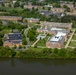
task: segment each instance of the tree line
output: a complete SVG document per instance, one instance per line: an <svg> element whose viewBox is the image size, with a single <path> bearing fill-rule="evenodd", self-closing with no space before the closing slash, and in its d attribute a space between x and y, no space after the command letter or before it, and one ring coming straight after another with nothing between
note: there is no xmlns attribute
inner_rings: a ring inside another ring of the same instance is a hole
<svg viewBox="0 0 76 75"><path fill-rule="evenodd" d="M21 51L16 51L12 49L11 49L8 47L1 47L0 45L0 57L11 57L24 58L42 58L46 59L44 58L49 59L76 59L76 48L71 50L62 48L63 49L56 49L58 48L52 49L44 48L43 50L39 51L34 50L30 49L24 51L20 50Z"/></svg>

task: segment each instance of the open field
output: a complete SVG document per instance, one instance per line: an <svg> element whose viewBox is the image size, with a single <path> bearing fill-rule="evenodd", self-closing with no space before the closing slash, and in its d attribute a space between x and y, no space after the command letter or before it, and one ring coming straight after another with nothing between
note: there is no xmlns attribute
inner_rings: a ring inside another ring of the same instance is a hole
<svg viewBox="0 0 76 75"><path fill-rule="evenodd" d="M76 40L76 35L74 35L72 39L72 40Z"/></svg>
<svg viewBox="0 0 76 75"><path fill-rule="evenodd" d="M50 36L47 36L43 39L39 40L39 42L35 45L37 46L41 46L45 47L46 46L46 42Z"/></svg>
<svg viewBox="0 0 76 75"><path fill-rule="evenodd" d="M43 50L43 48L39 48L29 47L29 50L33 50L34 51L39 52Z"/></svg>
<svg viewBox="0 0 76 75"><path fill-rule="evenodd" d="M69 46L76 47L76 41L71 41L69 45Z"/></svg>

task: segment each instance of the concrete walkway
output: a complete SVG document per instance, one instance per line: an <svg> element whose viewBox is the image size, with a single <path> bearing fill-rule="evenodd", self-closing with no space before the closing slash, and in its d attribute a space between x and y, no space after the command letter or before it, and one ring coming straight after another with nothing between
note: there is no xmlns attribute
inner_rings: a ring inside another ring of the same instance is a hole
<svg viewBox="0 0 76 75"><path fill-rule="evenodd" d="M75 32L75 30L73 30L73 32L70 37L66 45L65 44L65 48L67 48Z"/></svg>
<svg viewBox="0 0 76 75"><path fill-rule="evenodd" d="M24 30L24 34L26 38L27 44L29 47L29 38L27 36L28 30L32 28L29 27L28 28Z"/></svg>
<svg viewBox="0 0 76 75"><path fill-rule="evenodd" d="M40 39L36 40L33 44L33 45L30 46L34 47L35 45L39 40Z"/></svg>

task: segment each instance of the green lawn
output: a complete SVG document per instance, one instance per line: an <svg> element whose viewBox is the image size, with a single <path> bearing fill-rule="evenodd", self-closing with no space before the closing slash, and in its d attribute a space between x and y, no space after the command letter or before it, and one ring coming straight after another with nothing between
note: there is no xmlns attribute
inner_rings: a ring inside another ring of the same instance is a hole
<svg viewBox="0 0 76 75"><path fill-rule="evenodd" d="M4 29L3 32L4 34L9 33L13 30L9 29Z"/></svg>
<svg viewBox="0 0 76 75"><path fill-rule="evenodd" d="M6 7L7 11L10 12L14 10L21 11L22 11L24 10L20 7L15 8L11 7Z"/></svg>
<svg viewBox="0 0 76 75"><path fill-rule="evenodd" d="M66 40L63 45L64 48L67 42Z"/></svg>
<svg viewBox="0 0 76 75"><path fill-rule="evenodd" d="M32 45L36 40L32 41L30 41L30 45Z"/></svg>
<svg viewBox="0 0 76 75"><path fill-rule="evenodd" d="M45 47L46 46L46 42L50 36L46 36L45 39L39 40L39 42L35 45L37 46L41 46Z"/></svg>
<svg viewBox="0 0 76 75"><path fill-rule="evenodd" d="M72 39L72 40L76 40L76 35L74 35Z"/></svg>
<svg viewBox="0 0 76 75"><path fill-rule="evenodd" d="M39 48L29 47L28 51L29 50L31 50L39 52L43 50L43 48Z"/></svg>
<svg viewBox="0 0 76 75"><path fill-rule="evenodd" d="M76 42L75 41L71 41L69 45L69 46L76 47Z"/></svg>

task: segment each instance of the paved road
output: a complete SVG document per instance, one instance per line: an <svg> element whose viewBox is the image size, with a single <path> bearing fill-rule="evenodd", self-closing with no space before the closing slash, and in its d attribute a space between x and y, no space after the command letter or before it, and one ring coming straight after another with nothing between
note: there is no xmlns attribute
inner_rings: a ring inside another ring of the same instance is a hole
<svg viewBox="0 0 76 75"><path fill-rule="evenodd" d="M27 37L27 33L29 29L32 29L29 27L26 29L25 29L24 33L26 38L27 44L27 48L29 45L29 38Z"/></svg>
<svg viewBox="0 0 76 75"><path fill-rule="evenodd" d="M65 44L65 48L67 48L75 32L75 28L73 31L73 32L70 37L66 45Z"/></svg>
<svg viewBox="0 0 76 75"><path fill-rule="evenodd" d="M27 38L27 33L29 29L33 28L34 26L29 27L29 24L27 30L26 28L24 32L26 39L27 43L27 47L31 46L30 45L30 42L28 36Z"/></svg>

